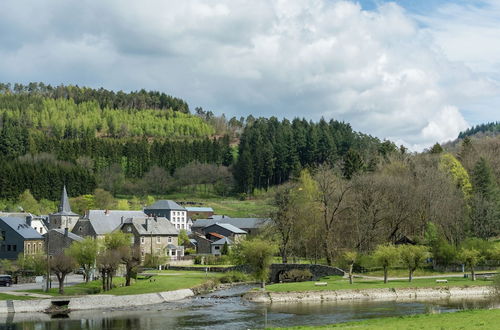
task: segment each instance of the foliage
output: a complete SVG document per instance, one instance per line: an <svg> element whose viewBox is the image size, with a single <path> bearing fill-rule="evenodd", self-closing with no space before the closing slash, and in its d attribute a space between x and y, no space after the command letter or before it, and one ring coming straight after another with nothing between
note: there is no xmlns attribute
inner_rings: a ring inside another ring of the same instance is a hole
<svg viewBox="0 0 500 330"><path fill-rule="evenodd" d="M178 245L181 246L185 246L190 243L189 238L185 229L181 229L179 232L178 239Z"/></svg>
<svg viewBox="0 0 500 330"><path fill-rule="evenodd" d="M458 260L459 260L465 264L471 271L471 277L472 281L476 281L475 274L475 268L478 263L483 259L480 252L477 250L473 248L462 248L459 253L458 256Z"/></svg>
<svg viewBox="0 0 500 330"><path fill-rule="evenodd" d="M50 267L51 271L55 274L58 280L59 284L59 294L64 294L64 282L66 275L72 272L76 268L77 264L74 258L68 255L62 253L52 257L50 260Z"/></svg>
<svg viewBox="0 0 500 330"><path fill-rule="evenodd" d="M79 265L83 268L85 277L85 281L88 282L90 278L91 273L95 263L99 249L99 243L94 239L90 237L86 237L83 241L77 241L73 242L66 252L70 256L72 256Z"/></svg>
<svg viewBox="0 0 500 330"><path fill-rule="evenodd" d="M469 175L465 169L462 165L452 154L448 153L444 153L441 157L440 162L440 168L444 171L450 174L457 186L461 189L463 193L466 198L470 198L472 191L472 185L470 181Z"/></svg>
<svg viewBox="0 0 500 330"><path fill-rule="evenodd" d="M402 245L399 247L401 260L408 269L409 273L409 282L412 282L413 272L422 265L429 256L428 248L424 246L412 245Z"/></svg>
<svg viewBox="0 0 500 330"><path fill-rule="evenodd" d="M19 254L16 263L19 270L23 272L28 272L34 275L42 275L46 274L47 266L47 260L45 255L41 254L29 255Z"/></svg>
<svg viewBox="0 0 500 330"><path fill-rule="evenodd" d="M299 282L308 281L312 279L313 278L313 274L308 270L292 269L280 275L280 281L285 282Z"/></svg>
<svg viewBox="0 0 500 330"><path fill-rule="evenodd" d="M218 279L222 283L232 283L245 282L249 281L249 276L246 274L242 272L236 271L229 271L231 272L224 273L224 275Z"/></svg>
<svg viewBox="0 0 500 330"><path fill-rule="evenodd" d="M373 256L380 266L382 266L384 270L384 283L387 283L388 275L388 269L400 260L400 253L397 247L393 245L379 245L374 252Z"/></svg>
<svg viewBox="0 0 500 330"><path fill-rule="evenodd" d="M272 263L272 259L276 249L272 243L258 238L253 239L247 239L238 244L239 246L238 252L240 264L247 264L252 270L252 275L256 280L261 282L261 287L265 289L265 282L268 280L269 268Z"/></svg>
<svg viewBox="0 0 500 330"><path fill-rule="evenodd" d="M353 282L353 268L358 258L358 253L355 251L347 251L343 253L343 258L348 265L349 269L348 274L350 284L354 283Z"/></svg>
<svg viewBox="0 0 500 330"><path fill-rule="evenodd" d="M160 265L164 265L168 260L168 257L155 254L147 253L144 259L143 266L147 268L153 268L158 269Z"/></svg>

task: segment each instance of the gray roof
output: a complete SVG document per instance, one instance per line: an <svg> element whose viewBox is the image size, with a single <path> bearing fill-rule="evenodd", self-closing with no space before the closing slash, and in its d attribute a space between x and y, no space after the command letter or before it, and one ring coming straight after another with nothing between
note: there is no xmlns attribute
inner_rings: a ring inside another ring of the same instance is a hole
<svg viewBox="0 0 500 330"><path fill-rule="evenodd" d="M58 212L52 215L61 215L76 216L77 214L72 212L71 209L65 185L64 184L58 211Z"/></svg>
<svg viewBox="0 0 500 330"><path fill-rule="evenodd" d="M153 217L134 217L126 220L125 223L132 223L140 235L178 235L179 231L169 220L163 217L157 217L156 219ZM147 227L145 226L147 221Z"/></svg>
<svg viewBox="0 0 500 330"><path fill-rule="evenodd" d="M171 200L161 200L157 201L153 204L144 208L146 210L154 209L171 210L180 210L185 211L186 209L175 202Z"/></svg>
<svg viewBox="0 0 500 330"><path fill-rule="evenodd" d="M68 232L68 237L72 239L73 240L78 241L82 241L85 239L69 231ZM64 229L52 229L49 231L54 231L62 235L66 234ZM44 236L47 235L46 233Z"/></svg>
<svg viewBox="0 0 500 330"><path fill-rule="evenodd" d="M231 245L232 243L232 242L229 238L225 237L223 238L218 240L210 244L213 245L223 245L227 242L228 245Z"/></svg>
<svg viewBox="0 0 500 330"><path fill-rule="evenodd" d="M214 212L212 208L210 207L185 207L185 209L189 212Z"/></svg>
<svg viewBox="0 0 500 330"><path fill-rule="evenodd" d="M207 227L216 223L227 223L232 225L238 228L243 228L247 229L254 228L259 228L265 225L269 220L265 218L231 218L226 216L222 217L218 216L211 219L199 219L193 222L192 228L203 228Z"/></svg>
<svg viewBox="0 0 500 330"><path fill-rule="evenodd" d="M30 226L26 224L26 221L21 218L15 217L1 217L0 219L2 220L15 231L19 234L25 239L43 239L45 238Z"/></svg>
<svg viewBox="0 0 500 330"><path fill-rule="evenodd" d="M90 220L92 226L97 235L103 235L111 232L118 228L122 222L122 217L125 221L125 219L136 217L146 217L146 214L142 211L134 211L112 210L89 210L88 215L85 217Z"/></svg>
<svg viewBox="0 0 500 330"><path fill-rule="evenodd" d="M239 228L238 228L231 224L227 223L216 223L211 226L215 226L216 225L223 228L236 234L247 234L247 232ZM205 228L207 228L206 226Z"/></svg>

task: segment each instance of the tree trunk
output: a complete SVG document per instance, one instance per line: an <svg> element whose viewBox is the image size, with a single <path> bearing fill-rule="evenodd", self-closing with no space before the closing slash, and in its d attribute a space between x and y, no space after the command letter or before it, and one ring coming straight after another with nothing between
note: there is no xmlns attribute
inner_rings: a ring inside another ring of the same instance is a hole
<svg viewBox="0 0 500 330"><path fill-rule="evenodd" d="M387 283L388 272L388 268L386 267L384 267L384 283Z"/></svg>
<svg viewBox="0 0 500 330"><path fill-rule="evenodd" d="M282 262L283 264L287 264L288 260L287 258L287 254L285 248L282 248L281 251Z"/></svg>
<svg viewBox="0 0 500 330"><path fill-rule="evenodd" d="M103 291L106 291L106 271L104 270L101 271L102 279L102 287Z"/></svg>
<svg viewBox="0 0 500 330"><path fill-rule="evenodd" d="M353 268L353 264L350 264L349 267L349 283L352 284L353 284L353 278L352 274Z"/></svg>
<svg viewBox="0 0 500 330"><path fill-rule="evenodd" d="M131 268L127 267L126 272L126 281L125 286L130 286L131 278Z"/></svg>
<svg viewBox="0 0 500 330"><path fill-rule="evenodd" d="M265 280L262 280L261 283L261 290L265 290Z"/></svg>
<svg viewBox="0 0 500 330"><path fill-rule="evenodd" d="M64 293L64 284L65 274L56 274L56 275L58 279L59 285L59 291L58 289L59 294L63 295Z"/></svg>
<svg viewBox="0 0 500 330"><path fill-rule="evenodd" d="M475 271L474 267L471 267L471 271L472 281L475 281L476 279L475 275Z"/></svg>
<svg viewBox="0 0 500 330"><path fill-rule="evenodd" d="M413 274L414 270L413 269L409 269L409 282L412 282Z"/></svg>

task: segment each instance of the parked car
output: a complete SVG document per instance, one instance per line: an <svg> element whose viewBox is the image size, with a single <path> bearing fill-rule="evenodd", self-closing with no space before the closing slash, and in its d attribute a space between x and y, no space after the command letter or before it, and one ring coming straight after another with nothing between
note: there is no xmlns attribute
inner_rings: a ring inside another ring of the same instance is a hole
<svg viewBox="0 0 500 330"><path fill-rule="evenodd" d="M12 277L9 275L0 275L0 285L8 287L12 285Z"/></svg>

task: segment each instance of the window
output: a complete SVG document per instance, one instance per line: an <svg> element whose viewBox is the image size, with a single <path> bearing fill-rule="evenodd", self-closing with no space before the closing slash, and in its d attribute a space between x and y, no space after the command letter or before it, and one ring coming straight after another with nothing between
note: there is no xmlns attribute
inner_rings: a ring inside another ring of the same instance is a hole
<svg viewBox="0 0 500 330"><path fill-rule="evenodd" d="M12 247L11 245L7 245L7 251L11 251Z"/></svg>
<svg viewBox="0 0 500 330"><path fill-rule="evenodd" d="M182 229L185 229L185 225L183 223L182 225Z"/></svg>
<svg viewBox="0 0 500 330"><path fill-rule="evenodd" d="M143 237L141 237L141 244L145 244L145 238Z"/></svg>
<svg viewBox="0 0 500 330"><path fill-rule="evenodd" d="M82 227L80 225L79 227L79 231L81 232L82 231Z"/></svg>
<svg viewBox="0 0 500 330"><path fill-rule="evenodd" d="M42 250L42 243L38 243L40 253Z"/></svg>
<svg viewBox="0 0 500 330"><path fill-rule="evenodd" d="M220 248L220 246L215 246L215 248L214 246L215 250L219 250Z"/></svg>
<svg viewBox="0 0 500 330"><path fill-rule="evenodd" d="M1 237L4 242L6 237L6 232L5 231L1 231Z"/></svg>
<svg viewBox="0 0 500 330"><path fill-rule="evenodd" d="M17 250L17 245L12 245L12 248L15 253Z"/></svg>
<svg viewBox="0 0 500 330"><path fill-rule="evenodd" d="M131 226L128 226L127 228L127 232L132 232L132 230Z"/></svg>
<svg viewBox="0 0 500 330"><path fill-rule="evenodd" d="M168 243L171 243L172 241L172 237L168 237Z"/></svg>
<svg viewBox="0 0 500 330"><path fill-rule="evenodd" d="M171 250L171 255L174 256L176 255L176 250L174 249Z"/></svg>
<svg viewBox="0 0 500 330"><path fill-rule="evenodd" d="M159 236L157 236L156 241L159 245L161 242L161 237Z"/></svg>
<svg viewBox="0 0 500 330"><path fill-rule="evenodd" d="M40 227L40 233L44 232L43 231L43 227ZM80 226L80 228L81 228L81 227Z"/></svg>

